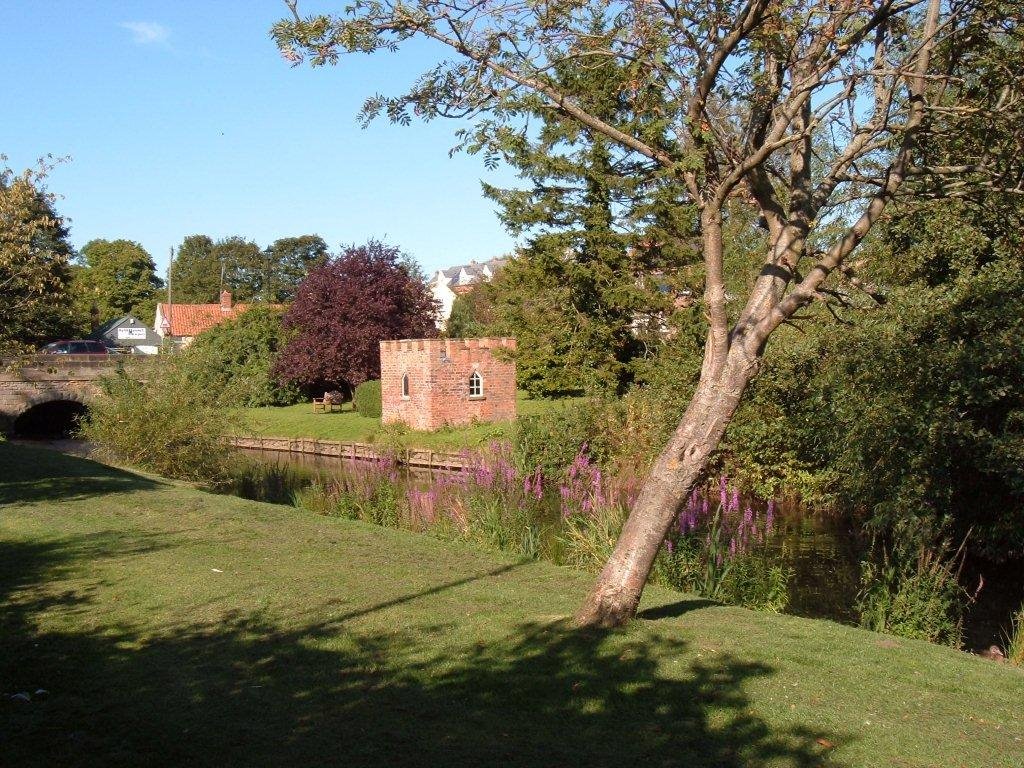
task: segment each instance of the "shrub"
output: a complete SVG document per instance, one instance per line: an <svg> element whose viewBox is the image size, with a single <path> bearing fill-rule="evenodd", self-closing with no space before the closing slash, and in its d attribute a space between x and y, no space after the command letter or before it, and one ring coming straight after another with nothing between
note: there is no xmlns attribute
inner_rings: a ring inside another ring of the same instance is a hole
<svg viewBox="0 0 1024 768"><path fill-rule="evenodd" d="M602 458L604 448L600 427L603 418L604 406L598 400L577 400L569 404L559 404L540 415L517 418L512 439L512 455L515 466L522 473L530 472L540 467L545 477L553 480L559 478L566 469L571 466L581 447L586 446L588 456Z"/></svg>
<svg viewBox="0 0 1024 768"><path fill-rule="evenodd" d="M959 538L972 531L969 545L973 552L997 561L1022 557L1024 548L1024 356L1008 352L1024 332L1024 272L1018 256L994 261L935 287L918 283L890 290L885 306L855 314L857 324L809 323L804 327L783 329L728 429L721 451L746 487L799 494L807 503L840 505L847 511L869 514L876 530L893 530L900 522L919 520L933 525L949 514L952 534Z"/></svg>
<svg viewBox="0 0 1024 768"><path fill-rule="evenodd" d="M871 547L877 553L862 564L861 588L856 604L861 626L875 631L957 647L961 646L963 614L970 597L959 584L958 577L963 558L964 544L953 553L946 541L929 545L926 538L911 533L905 525L896 532L893 544Z"/></svg>
<svg viewBox="0 0 1024 768"><path fill-rule="evenodd" d="M89 416L82 425L82 436L97 444L115 460L167 477L220 484L227 479L233 454L222 438L230 431L231 423L224 410L210 404L179 358L164 358L151 363L133 365L101 380L102 394L91 403Z"/></svg>
<svg viewBox="0 0 1024 768"><path fill-rule="evenodd" d="M225 406L255 407L285 405L297 402L302 398L298 387L279 383L270 374L277 352L285 341L281 310L263 306L253 308L232 319L203 332L182 355L182 363L188 370L190 376L202 390L206 400Z"/></svg>
<svg viewBox="0 0 1024 768"><path fill-rule="evenodd" d="M353 399L353 407L359 414L369 417L380 418L382 414L381 385L380 380L371 380L362 383L355 388Z"/></svg>

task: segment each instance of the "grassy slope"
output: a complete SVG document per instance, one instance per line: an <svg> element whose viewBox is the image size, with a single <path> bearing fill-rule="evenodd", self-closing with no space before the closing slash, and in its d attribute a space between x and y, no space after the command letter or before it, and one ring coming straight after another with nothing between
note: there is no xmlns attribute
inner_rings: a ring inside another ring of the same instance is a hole
<svg viewBox="0 0 1024 768"><path fill-rule="evenodd" d="M827 623L713 606L650 588L643 619L615 633L572 633L563 622L584 594L588 577L541 563L523 565L423 536L200 492L33 448L0 444L0 691L50 691L28 704L0 699L0 752L8 765L363 765L1017 766L1024 764L1024 673L944 648Z"/></svg>
<svg viewBox="0 0 1024 768"><path fill-rule="evenodd" d="M300 437L355 442L375 442L381 429L380 419L362 416L350 410L338 413L313 413L311 404L299 404L294 406L245 409L237 409L236 413L239 418L239 433L247 435L296 438ZM445 429L434 432L407 431L400 439L404 445L436 449L474 447L508 435L509 424L478 424L466 427ZM572 400L536 400L520 395L516 402L519 415L535 415Z"/></svg>

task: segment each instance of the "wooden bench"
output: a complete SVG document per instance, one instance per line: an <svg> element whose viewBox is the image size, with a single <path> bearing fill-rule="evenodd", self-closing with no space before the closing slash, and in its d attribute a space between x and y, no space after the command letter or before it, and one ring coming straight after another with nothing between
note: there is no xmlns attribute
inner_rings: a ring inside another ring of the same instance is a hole
<svg viewBox="0 0 1024 768"><path fill-rule="evenodd" d="M314 397L312 403L314 413L325 413L334 412L336 407L339 413L343 410L344 402L338 402L333 398L325 394L326 396L318 398Z"/></svg>

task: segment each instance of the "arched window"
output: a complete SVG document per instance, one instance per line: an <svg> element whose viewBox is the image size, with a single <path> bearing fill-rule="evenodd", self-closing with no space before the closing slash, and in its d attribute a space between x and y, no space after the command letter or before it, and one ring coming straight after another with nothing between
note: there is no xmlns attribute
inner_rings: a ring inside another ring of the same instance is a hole
<svg viewBox="0 0 1024 768"><path fill-rule="evenodd" d="M409 377L407 373L403 374L402 381L402 397L407 399L410 395L410 388Z"/></svg>
<svg viewBox="0 0 1024 768"><path fill-rule="evenodd" d="M469 378L469 397L483 397L483 379L478 371L474 371Z"/></svg>

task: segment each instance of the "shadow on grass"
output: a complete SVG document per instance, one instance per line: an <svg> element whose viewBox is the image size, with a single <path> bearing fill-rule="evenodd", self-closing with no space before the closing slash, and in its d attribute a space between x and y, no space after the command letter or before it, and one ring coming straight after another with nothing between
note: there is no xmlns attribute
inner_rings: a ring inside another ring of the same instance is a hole
<svg viewBox="0 0 1024 768"><path fill-rule="evenodd" d="M53 450L18 443L0 442L0 505L52 500L67 501L77 500L105 494L155 489L163 485L156 481L81 458L63 454Z"/></svg>
<svg viewBox="0 0 1024 768"><path fill-rule="evenodd" d="M772 668L724 655L694 663L681 640L644 633L578 632L560 622L523 624L499 639L453 641L466 631L453 625L397 625L390 631L369 628L349 615L322 622L286 627L264 612L233 613L211 622L149 628L144 637L133 629L50 621L39 630L39 618L65 606L46 597L45 581L78 558L90 556L89 546L72 544L67 548L8 544L2 553L15 567L0 569L7 587L0 645L0 691L50 691L27 704L0 700L0 747L11 766L120 765L568 766L679 765L757 768L770 765L817 766L824 757L811 728L772 729L752 709L745 685L772 674ZM388 608L463 582L455 582L375 606L372 610ZM74 596L88 604L89 594Z"/></svg>
<svg viewBox="0 0 1024 768"><path fill-rule="evenodd" d="M691 611L721 605L711 600L699 598L688 598L676 602L650 608L640 611L636 618L650 620L679 617Z"/></svg>

